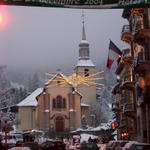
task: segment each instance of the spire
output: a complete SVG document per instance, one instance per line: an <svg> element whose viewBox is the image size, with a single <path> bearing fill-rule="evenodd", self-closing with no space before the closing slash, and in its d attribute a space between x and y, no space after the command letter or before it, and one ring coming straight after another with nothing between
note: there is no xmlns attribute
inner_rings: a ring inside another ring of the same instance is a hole
<svg viewBox="0 0 150 150"><path fill-rule="evenodd" d="M84 24L85 23L84 20L84 13L82 10L82 22L83 26L82 31L82 39L79 44L79 56L78 61L76 67L82 67L80 66L84 67L82 66L87 67L91 66L89 67L95 67L95 66L91 60L90 58L89 43L86 39L85 29Z"/></svg>
<svg viewBox="0 0 150 150"><path fill-rule="evenodd" d="M84 24L84 11L82 11L82 21L83 25L82 32L82 40L86 40L86 37Z"/></svg>

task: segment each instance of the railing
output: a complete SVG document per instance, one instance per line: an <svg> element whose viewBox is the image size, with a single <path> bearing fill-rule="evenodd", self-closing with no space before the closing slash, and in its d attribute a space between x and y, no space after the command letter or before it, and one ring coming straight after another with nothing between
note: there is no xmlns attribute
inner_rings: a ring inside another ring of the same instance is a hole
<svg viewBox="0 0 150 150"><path fill-rule="evenodd" d="M135 31L133 32L137 33L139 30L143 29L143 25L142 20L138 20L135 25Z"/></svg>
<svg viewBox="0 0 150 150"><path fill-rule="evenodd" d="M122 34L128 32L130 32L130 26L128 25L123 25L122 32Z"/></svg>
<svg viewBox="0 0 150 150"><path fill-rule="evenodd" d="M127 125L127 120L126 119L122 119L121 121L120 119L120 127L128 126Z"/></svg>
<svg viewBox="0 0 150 150"><path fill-rule="evenodd" d="M113 104L112 102L112 111L116 111L119 110L119 103L114 102Z"/></svg>
<svg viewBox="0 0 150 150"><path fill-rule="evenodd" d="M134 107L133 103L128 103L124 105L124 110L122 111L127 112L133 112L134 111Z"/></svg>

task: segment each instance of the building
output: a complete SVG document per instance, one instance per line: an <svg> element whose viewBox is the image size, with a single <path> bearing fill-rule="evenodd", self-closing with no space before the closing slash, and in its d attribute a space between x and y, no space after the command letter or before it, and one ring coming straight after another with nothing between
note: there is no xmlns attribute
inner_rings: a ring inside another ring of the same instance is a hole
<svg viewBox="0 0 150 150"><path fill-rule="evenodd" d="M46 83L43 88L38 89L20 103L18 105L19 109L18 116L18 128L21 130L26 130L35 128L40 129L47 131L60 132L66 132L74 130L81 127L85 128L89 125L95 125L94 118L95 120L95 115L93 111L94 107L97 106L96 95L96 85L88 86L87 85L83 86L83 85L75 87L67 81L65 87L62 83L63 78L65 81L66 77L62 72L58 72L53 78ZM84 24L83 20L82 39L79 45L79 58L76 66L73 71L78 75L84 76L85 77L89 77L91 74L96 73L95 65L93 63L90 58L89 49L89 43L86 39L85 29ZM32 105L29 103L33 103Z"/></svg>
<svg viewBox="0 0 150 150"><path fill-rule="evenodd" d="M17 119L17 129L21 131L26 130L37 128L37 122L36 124L37 116L37 103L36 99L37 95L39 95L43 90L43 88L39 88L35 90L32 94L27 97L22 101L18 104L17 103L18 108L18 112L16 117Z"/></svg>
<svg viewBox="0 0 150 150"><path fill-rule="evenodd" d="M126 118L124 122L126 123L126 128L130 128L131 124L129 124L127 119L128 117L132 118L132 122L134 122L134 130L130 133L128 129L127 134L120 134L122 129L118 128L118 138L127 138L137 140L141 142L145 142L150 143L150 101L149 103L150 95L150 8L131 8L133 9L126 8L123 12L122 17L128 20L129 25L124 25L121 35L121 39L129 45L128 49L123 51L124 53L121 59L122 60L118 60L118 67L116 73L120 78L118 86L115 87L113 91L116 96L119 97L117 101L118 102L117 109L114 109L117 115L117 120L119 123L122 118L122 114ZM121 128L121 123L119 125ZM130 90L130 94L128 93ZM122 103L123 100L123 105Z"/></svg>
<svg viewBox="0 0 150 150"><path fill-rule="evenodd" d="M96 66L95 66L90 58L90 52L89 43L86 39L86 35L85 31L84 20L83 20L82 37L82 39L79 44L79 56L77 64L74 69L75 72L80 75L87 77L89 77L91 74L96 73ZM96 97L96 85L88 86L84 85L86 86L80 85L82 86L78 86L77 89L81 94L83 96L82 99L82 103L86 104L90 106L88 110L83 112L82 115L84 115L86 120L88 124L92 126L93 124L92 122L93 118L91 117L94 117L89 114L94 114L93 109L95 109L98 103Z"/></svg>

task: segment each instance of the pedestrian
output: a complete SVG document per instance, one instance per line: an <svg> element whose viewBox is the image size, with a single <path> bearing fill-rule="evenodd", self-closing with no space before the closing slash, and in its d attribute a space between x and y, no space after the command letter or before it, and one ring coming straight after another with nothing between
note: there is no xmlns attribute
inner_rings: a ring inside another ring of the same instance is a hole
<svg viewBox="0 0 150 150"><path fill-rule="evenodd" d="M89 136L88 142L92 142L92 138L90 137Z"/></svg>
<svg viewBox="0 0 150 150"><path fill-rule="evenodd" d="M22 141L18 141L16 144L16 146L12 148L8 149L9 150L32 150L28 147L25 147L23 142Z"/></svg>
<svg viewBox="0 0 150 150"><path fill-rule="evenodd" d="M1 136L0 138L0 150L5 150L5 146L2 144Z"/></svg>

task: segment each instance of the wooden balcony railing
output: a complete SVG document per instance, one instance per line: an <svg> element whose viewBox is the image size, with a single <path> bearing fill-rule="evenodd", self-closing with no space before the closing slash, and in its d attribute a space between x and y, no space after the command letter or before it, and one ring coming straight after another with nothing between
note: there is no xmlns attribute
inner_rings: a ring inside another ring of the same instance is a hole
<svg viewBox="0 0 150 150"><path fill-rule="evenodd" d="M121 40L127 42L128 44L131 40L131 35L130 26L128 25L124 25L122 29L121 38Z"/></svg>
<svg viewBox="0 0 150 150"><path fill-rule="evenodd" d="M124 106L124 110L123 108L124 113L129 112L134 112L135 111L133 103L126 103Z"/></svg>

